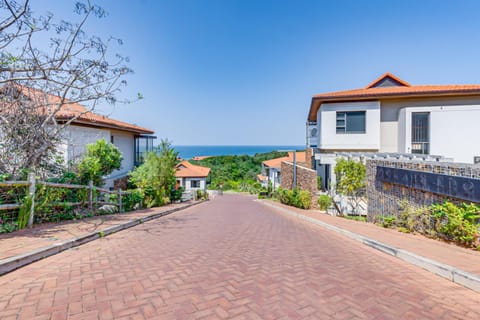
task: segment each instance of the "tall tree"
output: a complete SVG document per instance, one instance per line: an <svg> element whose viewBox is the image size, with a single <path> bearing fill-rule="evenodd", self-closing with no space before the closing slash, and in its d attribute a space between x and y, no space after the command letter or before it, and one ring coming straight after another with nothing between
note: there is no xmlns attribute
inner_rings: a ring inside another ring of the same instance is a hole
<svg viewBox="0 0 480 320"><path fill-rule="evenodd" d="M37 15L31 10L29 1L0 0L0 84L1 88L0 111L0 171L17 175L20 169L25 168L44 169L52 164L65 128L72 122L90 112L100 103L116 103L119 89L126 85L125 76L133 71L126 65L128 59L120 55L110 53L111 47L123 44L121 40L111 37L106 40L94 35L87 34L84 29L87 22L91 17L102 18L107 14L102 8L89 2L75 2L75 11L79 20L74 22L58 19L51 14ZM79 103L87 107L82 108Z"/></svg>

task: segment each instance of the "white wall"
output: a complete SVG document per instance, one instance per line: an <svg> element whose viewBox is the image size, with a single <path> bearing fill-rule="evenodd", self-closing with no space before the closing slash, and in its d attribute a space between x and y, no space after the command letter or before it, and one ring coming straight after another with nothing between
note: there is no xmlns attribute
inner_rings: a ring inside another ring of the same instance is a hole
<svg viewBox="0 0 480 320"><path fill-rule="evenodd" d="M317 115L317 122L319 125L319 149L344 150L380 150L380 101L371 101L369 102L335 103L326 103L322 104ZM336 111L366 111L366 132L362 134L336 134Z"/></svg>
<svg viewBox="0 0 480 320"><path fill-rule="evenodd" d="M134 168L134 135L131 133L113 130L109 132L113 137L114 145L119 148L122 154L123 158L122 164L120 169L115 171L110 175L111 177L122 176L126 174ZM110 137L109 139L106 141L110 141Z"/></svg>
<svg viewBox="0 0 480 320"><path fill-rule="evenodd" d="M177 178L177 182L178 180L180 182L180 186L185 188L186 191L192 190L196 190L200 189L202 190L206 190L206 178ZM200 187L196 188L193 188L191 185L191 181L194 180L200 180Z"/></svg>
<svg viewBox="0 0 480 320"><path fill-rule="evenodd" d="M404 115L405 121L401 135L404 139L404 148L403 152L410 152L411 148L411 122L412 112L430 112L430 154L435 155L441 155L452 159L456 162L460 162L473 163L473 156L480 156L480 143L478 143L478 137L480 137L480 127L479 123L480 117L480 105L469 105L467 106L440 106L405 108Z"/></svg>
<svg viewBox="0 0 480 320"><path fill-rule="evenodd" d="M104 139L108 142L112 141L110 136L114 135L114 145L118 147L122 154L123 160L120 169L115 171L107 177L105 187L113 187L113 180L117 179L124 176L134 168L134 134L126 132L113 130L87 127L81 126L71 125L65 129L63 137L63 144L59 147L64 156L66 163L79 160L86 151L86 145L94 143L98 140Z"/></svg>
<svg viewBox="0 0 480 320"><path fill-rule="evenodd" d="M86 145L93 143L102 138L109 142L110 140L110 130L106 129L101 129L81 126L71 125L65 129L63 137L64 142L61 148L65 150L64 158L66 162L78 160L82 154L86 153Z"/></svg>

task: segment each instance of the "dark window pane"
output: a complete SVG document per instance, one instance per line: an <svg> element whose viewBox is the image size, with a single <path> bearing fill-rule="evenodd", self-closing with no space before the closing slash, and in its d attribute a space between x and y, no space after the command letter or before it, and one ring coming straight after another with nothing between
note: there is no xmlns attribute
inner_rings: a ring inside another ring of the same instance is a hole
<svg viewBox="0 0 480 320"><path fill-rule="evenodd" d="M365 111L360 111L358 112L347 112L347 132L358 133L365 133L366 121L365 123L366 118Z"/></svg>

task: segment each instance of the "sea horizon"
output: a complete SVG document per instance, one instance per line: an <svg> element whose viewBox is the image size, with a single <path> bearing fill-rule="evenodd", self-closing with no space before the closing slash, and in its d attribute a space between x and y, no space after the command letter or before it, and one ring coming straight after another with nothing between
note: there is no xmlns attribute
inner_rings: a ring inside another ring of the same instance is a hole
<svg viewBox="0 0 480 320"><path fill-rule="evenodd" d="M172 147L179 153L179 157L186 159L190 159L199 156L216 156L239 155L247 155L252 156L258 153L266 153L274 151L289 150L304 150L306 145L173 145Z"/></svg>

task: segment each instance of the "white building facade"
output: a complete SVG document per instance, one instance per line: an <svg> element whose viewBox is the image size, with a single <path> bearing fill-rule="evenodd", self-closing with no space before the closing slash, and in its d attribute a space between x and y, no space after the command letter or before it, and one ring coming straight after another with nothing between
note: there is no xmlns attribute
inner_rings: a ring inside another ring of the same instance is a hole
<svg viewBox="0 0 480 320"><path fill-rule="evenodd" d="M423 156L442 156L456 162L473 163L480 160L480 144L475 142L480 133L480 85L463 85L413 86L391 74L385 74L365 88L317 95L312 98L307 125L307 134L317 132L317 137L307 137L307 146L314 149L317 171L324 181L334 182L333 168L336 162L336 154L348 152L395 153Z"/></svg>

